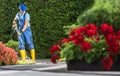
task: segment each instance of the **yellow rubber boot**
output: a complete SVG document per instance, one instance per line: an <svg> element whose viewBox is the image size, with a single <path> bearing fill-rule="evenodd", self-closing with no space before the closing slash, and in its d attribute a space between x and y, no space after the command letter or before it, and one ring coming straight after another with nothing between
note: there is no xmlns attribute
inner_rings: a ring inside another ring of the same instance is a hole
<svg viewBox="0 0 120 76"><path fill-rule="evenodd" d="M20 50L20 54L23 61L24 60L26 59L26 51L24 50Z"/></svg>
<svg viewBox="0 0 120 76"><path fill-rule="evenodd" d="M35 62L35 50L33 49L31 50L30 51L31 57L34 62Z"/></svg>

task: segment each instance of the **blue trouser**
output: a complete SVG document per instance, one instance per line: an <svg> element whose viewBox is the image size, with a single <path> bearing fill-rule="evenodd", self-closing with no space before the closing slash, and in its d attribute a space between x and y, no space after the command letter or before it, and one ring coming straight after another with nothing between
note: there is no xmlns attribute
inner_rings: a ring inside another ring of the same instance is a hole
<svg viewBox="0 0 120 76"><path fill-rule="evenodd" d="M25 43L27 43L27 45L28 45L30 50L33 49L34 49L33 39L32 36L32 32L30 28L25 28L27 29L23 32L22 32L20 36L18 36L19 46L19 50L25 50Z"/></svg>

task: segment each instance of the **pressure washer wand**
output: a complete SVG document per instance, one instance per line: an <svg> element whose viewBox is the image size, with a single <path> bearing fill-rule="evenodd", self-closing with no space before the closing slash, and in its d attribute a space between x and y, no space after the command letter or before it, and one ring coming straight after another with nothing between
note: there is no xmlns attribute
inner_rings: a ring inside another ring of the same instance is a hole
<svg viewBox="0 0 120 76"><path fill-rule="evenodd" d="M19 32L17 24L13 24L12 27L13 32L12 32L11 36L11 40L14 40L12 38L14 33L17 32L18 37L20 34L21 36L20 30Z"/></svg>

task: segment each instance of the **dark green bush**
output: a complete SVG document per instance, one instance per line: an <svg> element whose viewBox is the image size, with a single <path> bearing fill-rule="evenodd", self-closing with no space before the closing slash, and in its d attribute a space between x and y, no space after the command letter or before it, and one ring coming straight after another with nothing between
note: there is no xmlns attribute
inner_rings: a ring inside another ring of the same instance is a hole
<svg viewBox="0 0 120 76"><path fill-rule="evenodd" d="M50 47L61 39L65 36L64 33L63 26L72 25L70 24L75 23L78 16L80 14L85 10L91 7L94 1L95 0L0 0L1 4L0 9L0 29L0 41L3 41L4 43L8 42L10 38L10 34L12 33L11 24L12 26L12 21L15 16L15 15L19 10L19 4L24 3L25 3L27 7L27 11L30 13L31 19L31 27L33 31L33 35L35 46L37 58L43 57L41 58L46 58L50 57L49 50ZM15 39L13 40L17 40L17 36L14 34L15 37L12 37Z"/></svg>

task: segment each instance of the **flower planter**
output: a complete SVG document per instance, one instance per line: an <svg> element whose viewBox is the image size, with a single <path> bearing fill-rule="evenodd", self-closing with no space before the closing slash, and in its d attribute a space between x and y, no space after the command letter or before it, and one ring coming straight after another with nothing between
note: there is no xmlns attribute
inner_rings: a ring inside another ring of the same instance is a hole
<svg viewBox="0 0 120 76"><path fill-rule="evenodd" d="M71 60L67 62L67 69L70 70L83 71L106 71L101 63L101 60L99 60L91 64L88 63L83 60ZM115 61L110 70L108 71L120 71L120 59L116 61Z"/></svg>
<svg viewBox="0 0 120 76"><path fill-rule="evenodd" d="M72 70L89 71L102 71L106 70L115 71L120 71L120 37L120 30L114 30L114 28L110 25L106 23L104 23L99 26L101 27L96 27L96 25L94 24L88 24L85 26L81 26L70 31L68 38L63 38L57 45L53 45L50 49L50 51L52 55L51 61L54 63L58 63L56 62L59 61L59 58L66 58L67 60L67 62L68 70ZM94 62L90 64L89 64L85 61ZM83 59L81 60L76 60L78 59ZM118 59L117 60L117 61L114 60ZM69 60L72 59L74 60Z"/></svg>

